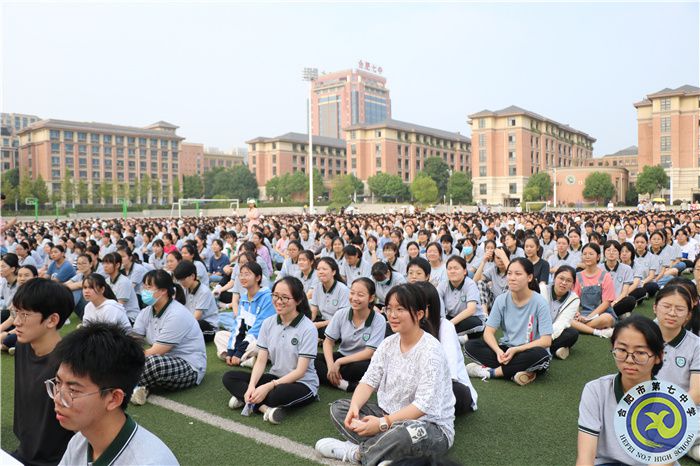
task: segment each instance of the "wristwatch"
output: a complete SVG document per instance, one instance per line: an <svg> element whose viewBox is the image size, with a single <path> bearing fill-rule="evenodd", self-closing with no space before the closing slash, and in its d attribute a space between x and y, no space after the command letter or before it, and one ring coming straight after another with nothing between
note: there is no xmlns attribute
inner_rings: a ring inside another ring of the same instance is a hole
<svg viewBox="0 0 700 466"><path fill-rule="evenodd" d="M384 432L388 431L389 427L389 425L386 419L386 417L383 417L379 419L379 428L380 432Z"/></svg>

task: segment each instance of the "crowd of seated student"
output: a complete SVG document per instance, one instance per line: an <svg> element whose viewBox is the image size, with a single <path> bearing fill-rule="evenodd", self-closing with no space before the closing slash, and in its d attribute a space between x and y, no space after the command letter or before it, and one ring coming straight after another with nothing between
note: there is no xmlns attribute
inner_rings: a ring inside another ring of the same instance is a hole
<svg viewBox="0 0 700 466"><path fill-rule="evenodd" d="M16 412L37 413L32 421L15 419L15 432L21 443L15 456L31 463L32 458L56 464L65 450L64 462L87 444L94 449L94 433L68 421L79 403L64 385L72 377L110 392L99 397L111 403L110 419L126 429L140 428L122 411L128 402L143 405L152 389L177 390L199 386L207 370L206 343L214 341L220 358L233 369L222 380L231 395L228 405L278 424L291 412L318 399L320 383L355 393L352 400L335 401L330 418L345 441L324 438L316 445L320 453L331 458L373 464L410 455L447 452L454 439L454 417L476 410L477 393L468 377L508 379L525 386L548 371L553 356L566 360L581 333L610 338L614 349L642 335L653 354L656 343L633 309L645 299L656 297L655 310L667 352L682 351L688 361L695 361L700 325L698 298L700 219L694 212L675 215L597 212L582 219L572 214L456 214L413 217L378 215L352 218L280 216L253 223L227 218L184 220L176 225L167 220L57 223L50 228L18 223L7 234L0 266L1 344L28 366L16 368ZM132 361L142 367L138 377L116 381L108 391L103 385L104 375L68 350L56 353L68 361L63 369L48 361L60 338L58 331L74 311L85 327L70 334L70 345L96 344L101 337L129 352L117 335L127 334L146 345ZM591 421L588 386L581 401L585 429L579 435L579 456L620 460L603 443L591 441L602 434L606 420ZM60 419L45 447L36 448L37 434L27 430L38 422L47 422L54 406L49 402L30 407L32 397L47 398L31 390L17 392L39 374L46 379ZM697 399L693 362L687 374L666 373ZM424 439L411 446L399 439L401 431L418 427L427 431ZM70 427L84 436L66 450ZM678 277L689 268L696 282ZM684 318L666 319L666 307ZM35 297L53 296L49 308ZM378 394L377 405L367 402L374 391ZM173 460L162 449L164 464Z"/></svg>

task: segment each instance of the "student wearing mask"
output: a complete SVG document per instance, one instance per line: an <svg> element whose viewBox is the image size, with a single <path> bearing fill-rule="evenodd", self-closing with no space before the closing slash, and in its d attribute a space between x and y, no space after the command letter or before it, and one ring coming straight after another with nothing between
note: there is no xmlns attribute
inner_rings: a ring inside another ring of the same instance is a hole
<svg viewBox="0 0 700 466"><path fill-rule="evenodd" d="M133 392L131 402L136 405L144 405L151 388L158 387L173 390L188 388L200 384L206 371L206 353L204 341L200 327L190 312L184 305L185 300L183 290L174 283L171 277L166 271L149 271L144 277L142 292L143 301L148 306L139 312L131 334L145 338L145 342L151 346L144 352L146 356L145 367Z"/></svg>

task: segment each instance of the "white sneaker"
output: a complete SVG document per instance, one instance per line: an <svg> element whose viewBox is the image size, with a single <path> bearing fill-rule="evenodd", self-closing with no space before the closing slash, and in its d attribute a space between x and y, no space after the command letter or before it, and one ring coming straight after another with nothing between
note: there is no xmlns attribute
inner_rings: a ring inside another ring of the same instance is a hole
<svg viewBox="0 0 700 466"><path fill-rule="evenodd" d="M70 325L71 322L69 318L67 318L64 323L64 325Z"/></svg>
<svg viewBox="0 0 700 466"><path fill-rule="evenodd" d="M348 381L341 379L338 386L339 389L344 391L348 391L349 385Z"/></svg>
<svg viewBox="0 0 700 466"><path fill-rule="evenodd" d="M131 403L135 405L140 406L145 404L149 393L147 388L142 386L138 386L134 388L131 399Z"/></svg>
<svg viewBox="0 0 700 466"><path fill-rule="evenodd" d="M12 356L14 356L16 348L14 347L10 347L8 350L8 354Z"/></svg>
<svg viewBox="0 0 700 466"><path fill-rule="evenodd" d="M479 378L482 380L486 380L490 378L490 373L487 367L481 365L477 363L469 363L466 367L469 376L475 378Z"/></svg>
<svg viewBox="0 0 700 466"><path fill-rule="evenodd" d="M599 335L600 337L608 339L612 337L614 330L614 328L610 327L612 328L608 328L599 330Z"/></svg>
<svg viewBox="0 0 700 466"><path fill-rule="evenodd" d="M284 413L283 408L279 407L268 407L263 416L263 420L273 424L277 425L281 423L284 417Z"/></svg>
<svg viewBox="0 0 700 466"><path fill-rule="evenodd" d="M462 335L459 335L458 338L460 345L465 345L468 340L468 335L466 334Z"/></svg>
<svg viewBox="0 0 700 466"><path fill-rule="evenodd" d="M233 410L236 409L243 407L245 403L234 396L232 396L229 401L228 403L228 407Z"/></svg>
<svg viewBox="0 0 700 466"><path fill-rule="evenodd" d="M557 349L555 353L555 356L560 359L563 360L567 359L570 354L570 352L569 348L565 347L560 347L562 348Z"/></svg>
<svg viewBox="0 0 700 466"><path fill-rule="evenodd" d="M515 374L513 378L514 382L521 386L525 386L535 380L537 373L524 371L520 371Z"/></svg>
<svg viewBox="0 0 700 466"><path fill-rule="evenodd" d="M323 457L335 459L345 462L354 463L356 464L360 462L356 459L355 454L360 447L348 441L344 441L333 438L323 438L316 442L315 448Z"/></svg>
<svg viewBox="0 0 700 466"><path fill-rule="evenodd" d="M256 360L256 358L257 357L253 356L245 360L240 363L240 367L242 367L253 368L255 364Z"/></svg>

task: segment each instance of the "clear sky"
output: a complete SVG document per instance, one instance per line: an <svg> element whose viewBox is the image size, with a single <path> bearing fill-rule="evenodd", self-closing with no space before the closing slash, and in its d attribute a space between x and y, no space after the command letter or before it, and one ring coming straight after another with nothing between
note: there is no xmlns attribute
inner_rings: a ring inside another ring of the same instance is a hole
<svg viewBox="0 0 700 466"><path fill-rule="evenodd" d="M305 132L308 84L301 80L302 67L312 66L326 72L355 67L360 59L381 65L391 93L393 118L470 135L467 114L517 105L595 136L594 154L604 155L637 143L635 102L663 88L699 83L699 3L321 3L134 3L34 3L26 2L2 5L2 110L53 118L143 126L162 119L180 126L179 133L190 141L227 149L258 136L276 136L289 131Z"/></svg>

